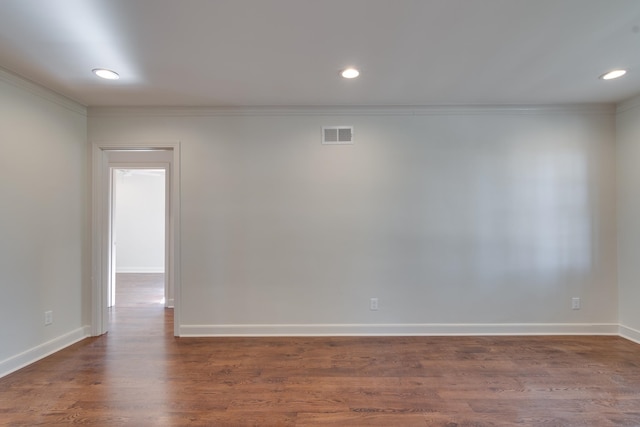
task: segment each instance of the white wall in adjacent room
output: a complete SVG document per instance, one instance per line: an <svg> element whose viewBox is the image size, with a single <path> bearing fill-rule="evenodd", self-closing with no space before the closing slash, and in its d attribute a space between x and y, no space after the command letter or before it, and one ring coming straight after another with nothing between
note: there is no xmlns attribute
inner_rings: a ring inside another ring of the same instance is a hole
<svg viewBox="0 0 640 427"><path fill-rule="evenodd" d="M141 169L118 169L115 173L115 216L114 220L116 247L116 271L120 273L164 273L165 215L165 170Z"/></svg>
<svg viewBox="0 0 640 427"><path fill-rule="evenodd" d="M90 109L89 139L127 142L181 140L181 284L181 330L196 334L313 331L332 333L355 330L347 325L365 325L369 333L385 331L378 325L617 324L615 197L615 111L610 107L565 107L561 108L373 109L257 111ZM321 126L354 125L356 144L347 146L321 145ZM571 297L581 297L581 310L571 310ZM379 299L379 311L370 311L368 300Z"/></svg>
<svg viewBox="0 0 640 427"><path fill-rule="evenodd" d="M89 312L87 307L89 274L87 207L88 182L86 148L86 110L79 105L10 74L0 70L0 288L0 376L85 336L84 326L88 324ZM44 326L45 311L53 311L53 324Z"/></svg>
<svg viewBox="0 0 640 427"><path fill-rule="evenodd" d="M623 335L640 342L640 188L640 96L619 106L619 111L617 115L617 137L618 161L617 165L618 181L618 191L619 285L620 305L619 309Z"/></svg>

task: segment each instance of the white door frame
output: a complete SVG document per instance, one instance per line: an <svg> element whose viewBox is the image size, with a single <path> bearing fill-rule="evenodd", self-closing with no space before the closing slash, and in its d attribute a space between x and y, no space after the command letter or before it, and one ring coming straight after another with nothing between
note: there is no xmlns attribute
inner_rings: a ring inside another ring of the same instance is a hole
<svg viewBox="0 0 640 427"><path fill-rule="evenodd" d="M111 269L110 206L110 195L111 179L109 153L116 151L141 151L150 153L150 163L154 162L152 155L154 150L163 150L170 151L172 155L167 180L167 200L168 214L166 218L168 232L165 238L168 243L166 252L165 280L169 289L173 288L174 316L174 335L179 336L181 283L180 276L180 142L153 143L93 143L92 148L92 278L91 301L92 309L91 332L94 337L108 332L108 308L109 276Z"/></svg>

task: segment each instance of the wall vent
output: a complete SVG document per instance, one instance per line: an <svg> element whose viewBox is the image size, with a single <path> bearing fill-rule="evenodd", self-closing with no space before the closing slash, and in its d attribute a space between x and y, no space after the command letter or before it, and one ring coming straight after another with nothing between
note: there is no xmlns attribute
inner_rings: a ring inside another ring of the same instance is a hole
<svg viewBox="0 0 640 427"><path fill-rule="evenodd" d="M322 128L322 144L334 145L338 145L353 144L353 126L328 126Z"/></svg>

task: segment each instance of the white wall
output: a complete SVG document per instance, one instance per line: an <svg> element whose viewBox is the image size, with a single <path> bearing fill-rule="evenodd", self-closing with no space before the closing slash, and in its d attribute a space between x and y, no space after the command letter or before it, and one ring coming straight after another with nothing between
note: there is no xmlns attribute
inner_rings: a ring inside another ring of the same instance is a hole
<svg viewBox="0 0 640 427"><path fill-rule="evenodd" d="M83 283L88 283L88 271L84 267L88 265L87 205L86 110L79 105L10 74L0 70L0 291L0 376L85 336L89 312L82 310L88 300L87 288L83 288ZM47 309L53 311L53 325L44 326L44 313Z"/></svg>
<svg viewBox="0 0 640 427"><path fill-rule="evenodd" d="M133 169L126 172L117 172L115 179L116 186L115 197L116 208L115 222L115 236L117 249L116 264L116 271L120 273L164 273L165 195L165 178L163 170L150 171Z"/></svg>
<svg viewBox="0 0 640 427"><path fill-rule="evenodd" d="M619 106L617 117L618 191L619 283L620 308L619 312L622 335L640 342L640 96Z"/></svg>
<svg viewBox="0 0 640 427"><path fill-rule="evenodd" d="M640 99L620 107L616 127L612 111L605 108L381 110L290 111L128 110L93 109L88 128L91 141L182 141L182 334L397 332L609 331L606 325L618 322L618 304L624 334L640 339L638 268L635 256L640 248L637 160L640 155ZM84 107L0 70L0 291L0 376L85 336L89 322L90 294L88 227L87 125ZM345 147L319 145L321 125L355 125L357 145ZM620 260L620 296L616 288L615 155L613 140L618 132ZM583 309L576 311L568 309L570 296L582 297ZM368 311L368 298L380 298L380 311ZM53 310L54 324L44 327L45 310Z"/></svg>
<svg viewBox="0 0 640 427"><path fill-rule="evenodd" d="M617 312L615 214L615 116L612 108L598 107L514 109L336 110L248 111L111 109L90 109L89 139L127 142L180 140L182 161L182 271L181 334L342 333L531 332L616 332ZM321 146L319 133L322 125L355 125L356 144L352 146ZM582 310L570 310L570 298L582 297ZM379 297L380 311L369 311L370 297Z"/></svg>

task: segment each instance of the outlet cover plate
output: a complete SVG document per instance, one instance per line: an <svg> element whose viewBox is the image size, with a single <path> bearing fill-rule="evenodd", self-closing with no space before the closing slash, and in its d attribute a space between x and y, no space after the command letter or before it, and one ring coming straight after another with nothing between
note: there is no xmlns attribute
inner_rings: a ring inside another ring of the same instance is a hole
<svg viewBox="0 0 640 427"><path fill-rule="evenodd" d="M581 306L581 302L579 297L573 297L571 302L571 306L573 310L580 310Z"/></svg>

